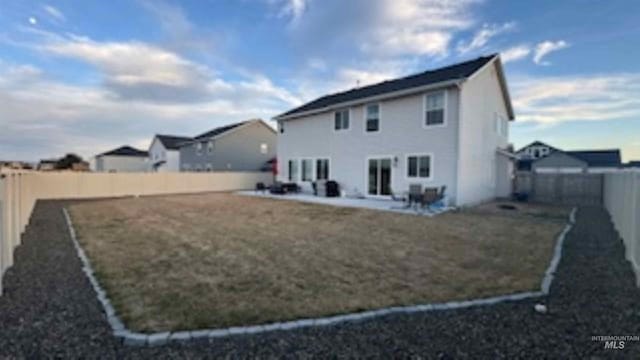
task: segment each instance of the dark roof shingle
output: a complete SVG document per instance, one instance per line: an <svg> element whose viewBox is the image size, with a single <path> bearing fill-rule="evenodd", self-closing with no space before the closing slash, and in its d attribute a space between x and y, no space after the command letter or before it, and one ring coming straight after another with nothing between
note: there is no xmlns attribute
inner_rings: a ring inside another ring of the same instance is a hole
<svg viewBox="0 0 640 360"><path fill-rule="evenodd" d="M448 66L393 80L386 81L379 83L321 97L277 116L278 118L295 114L319 109L338 104L407 89L430 85L450 80L464 79L470 76L494 58L496 54L478 58L477 59Z"/></svg>
<svg viewBox="0 0 640 360"><path fill-rule="evenodd" d="M568 154L586 162L589 167L619 167L621 164L621 160L620 151L617 149L613 149L609 150L597 150L575 151L564 151Z"/></svg>
<svg viewBox="0 0 640 360"><path fill-rule="evenodd" d="M199 135L194 138L196 140L200 140L220 135L237 127L246 123L247 123L247 121L243 121L243 122L236 123L223 126L216 128Z"/></svg>
<svg viewBox="0 0 640 360"><path fill-rule="evenodd" d="M176 150L179 149L179 148L181 144L192 140L191 138L187 137L168 135L156 135L156 136L166 149Z"/></svg>
<svg viewBox="0 0 640 360"><path fill-rule="evenodd" d="M101 154L97 156L127 156L144 157L148 156L148 152L147 151L139 150L127 145L120 147Z"/></svg>

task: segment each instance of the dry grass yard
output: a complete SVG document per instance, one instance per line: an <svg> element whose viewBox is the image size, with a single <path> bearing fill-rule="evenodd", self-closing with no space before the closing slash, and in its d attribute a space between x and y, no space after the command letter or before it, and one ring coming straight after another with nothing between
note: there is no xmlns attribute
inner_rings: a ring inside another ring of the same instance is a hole
<svg viewBox="0 0 640 360"><path fill-rule="evenodd" d="M223 194L207 194L90 201L74 204L69 208L81 243L91 259L99 278L128 327L137 331L163 331L248 325L330 315L383 307L476 298L538 289L551 257L556 237L566 222L568 209L528 205L516 210L502 210L491 204L431 218L377 211Z"/></svg>

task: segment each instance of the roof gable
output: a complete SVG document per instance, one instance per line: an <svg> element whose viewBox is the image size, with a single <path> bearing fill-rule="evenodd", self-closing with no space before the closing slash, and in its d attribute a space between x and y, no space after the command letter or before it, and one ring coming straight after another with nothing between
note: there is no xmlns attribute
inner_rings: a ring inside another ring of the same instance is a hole
<svg viewBox="0 0 640 360"><path fill-rule="evenodd" d="M156 137L165 148L171 150L178 150L181 144L192 140L192 138L180 136L166 135L156 135Z"/></svg>
<svg viewBox="0 0 640 360"><path fill-rule="evenodd" d="M235 123L215 128L206 132L196 136L193 140L201 140L219 136L227 132L247 123L249 121L242 121L244 122Z"/></svg>
<svg viewBox="0 0 640 360"><path fill-rule="evenodd" d="M149 152L141 150L125 145L98 155L99 156L122 156L143 157L147 157Z"/></svg>
<svg viewBox="0 0 640 360"><path fill-rule="evenodd" d="M545 146L555 151L559 151L560 150L556 148L543 142L537 140L523 147L516 151L516 153L519 153L528 148L534 146Z"/></svg>
<svg viewBox="0 0 640 360"><path fill-rule="evenodd" d="M494 54L489 56L476 58L477 59L448 66L393 80L387 81L342 92L324 96L293 109L275 117L275 119L284 119L305 113L311 111L323 109L331 106L354 101L363 100L372 97L404 90L442 83L448 81L463 80L471 76L498 56ZM504 94L507 102L509 102L508 98L508 94Z"/></svg>

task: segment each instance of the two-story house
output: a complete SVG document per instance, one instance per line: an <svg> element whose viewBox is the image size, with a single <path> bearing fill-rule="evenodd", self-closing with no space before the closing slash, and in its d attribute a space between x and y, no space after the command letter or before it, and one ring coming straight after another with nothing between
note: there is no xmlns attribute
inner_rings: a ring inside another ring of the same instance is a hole
<svg viewBox="0 0 640 360"><path fill-rule="evenodd" d="M95 156L95 171L100 172L145 172L149 170L148 161L148 152L137 149L127 145L120 147Z"/></svg>
<svg viewBox="0 0 640 360"><path fill-rule="evenodd" d="M180 145L181 145L192 140L191 138L187 137L168 135L155 135L149 148L149 160L151 168L150 171L163 172L176 172L180 171Z"/></svg>
<svg viewBox="0 0 640 360"><path fill-rule="evenodd" d="M508 120L515 120L503 68L497 54L401 78L322 97L275 117L278 122L278 168L279 180L296 182L308 190L314 180L329 179L337 181L347 196L388 197L408 191L410 184L420 184L426 187L446 186L447 202L453 205L474 204L497 197L508 196L511 191L512 155L508 150Z"/></svg>
<svg viewBox="0 0 640 360"><path fill-rule="evenodd" d="M256 119L227 125L213 129L195 137L189 141L180 145L180 165L181 171L260 171L264 169L266 164L276 157L277 135L273 128L260 119Z"/></svg>

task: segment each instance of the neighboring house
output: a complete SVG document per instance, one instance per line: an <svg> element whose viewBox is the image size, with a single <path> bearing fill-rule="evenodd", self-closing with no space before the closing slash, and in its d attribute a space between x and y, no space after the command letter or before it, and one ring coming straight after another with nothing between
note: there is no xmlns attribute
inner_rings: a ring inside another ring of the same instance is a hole
<svg viewBox="0 0 640 360"><path fill-rule="evenodd" d="M95 157L95 161L96 171L101 172L145 172L149 170L148 159L148 152L137 149L130 146L123 146L116 149L100 154Z"/></svg>
<svg viewBox="0 0 640 360"><path fill-rule="evenodd" d="M0 161L0 169L21 170L29 170L33 169L33 166L29 163L21 161Z"/></svg>
<svg viewBox="0 0 640 360"><path fill-rule="evenodd" d="M556 148L542 142L538 141L534 141L534 142L518 150L515 154L518 159L528 159L535 160L549 155L553 152L558 150L560 150Z"/></svg>
<svg viewBox="0 0 640 360"><path fill-rule="evenodd" d="M37 166L37 170L40 171L52 171L56 169L56 166L58 159L41 159Z"/></svg>
<svg viewBox="0 0 640 360"><path fill-rule="evenodd" d="M640 168L640 161L630 161L622 165L626 168Z"/></svg>
<svg viewBox="0 0 640 360"><path fill-rule="evenodd" d="M615 171L621 168L621 161L620 152L617 148L612 150L597 150L575 151L556 151L548 156L537 160L532 163L532 171L540 173L599 173Z"/></svg>
<svg viewBox="0 0 640 360"><path fill-rule="evenodd" d="M181 145L192 140L192 138L186 137L167 135L155 135L149 149L150 170L158 172L176 172L180 171L180 145Z"/></svg>
<svg viewBox="0 0 640 360"><path fill-rule="evenodd" d="M266 163L276 156L277 135L273 128L260 119L256 119L219 127L197 136L193 139L180 145L180 165L181 171L219 171L223 170L244 171L259 171L264 168Z"/></svg>
<svg viewBox="0 0 640 360"><path fill-rule="evenodd" d="M275 117L279 124L278 145L278 180L298 182L308 191L315 180L329 179L337 181L346 196L388 197L407 192L411 183L431 187L447 186L447 201L454 205L465 205L510 195L513 154L508 151L508 121L514 117L503 68L498 54L401 78L322 97Z"/></svg>

